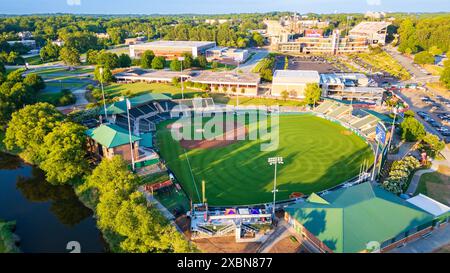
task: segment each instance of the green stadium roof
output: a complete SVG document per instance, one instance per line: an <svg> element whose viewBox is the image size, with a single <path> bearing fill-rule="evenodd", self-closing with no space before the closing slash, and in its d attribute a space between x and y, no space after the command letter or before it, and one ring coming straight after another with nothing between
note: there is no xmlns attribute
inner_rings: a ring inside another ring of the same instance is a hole
<svg viewBox="0 0 450 273"><path fill-rule="evenodd" d="M130 98L129 99L132 108L140 106L148 103L152 101L164 100L168 100L172 99L170 97L163 94L157 93L147 93L145 94ZM127 109L126 102L125 98L124 100L116 102L108 106L107 107L107 113L110 114L121 114L126 113ZM104 110L100 109L100 113L103 113Z"/></svg>
<svg viewBox="0 0 450 273"><path fill-rule="evenodd" d="M146 147L147 148L152 148L153 146L153 142L152 144L153 137L152 133L146 133L141 135L142 139L140 142L140 146Z"/></svg>
<svg viewBox="0 0 450 273"><path fill-rule="evenodd" d="M129 135L128 131L119 126L112 124L103 124L98 127L86 130L85 134L95 140L95 141L108 148L111 148L127 144L129 144ZM132 134L132 140L133 142L141 140L141 138Z"/></svg>
<svg viewBox="0 0 450 273"><path fill-rule="evenodd" d="M429 223L433 220L433 216L389 192L368 183L364 183L352 187L340 189L322 196L312 195L304 202L289 206L285 210L311 233L329 247L333 252L346 253L359 252L365 250L368 243L372 241L382 243L416 227Z"/></svg>

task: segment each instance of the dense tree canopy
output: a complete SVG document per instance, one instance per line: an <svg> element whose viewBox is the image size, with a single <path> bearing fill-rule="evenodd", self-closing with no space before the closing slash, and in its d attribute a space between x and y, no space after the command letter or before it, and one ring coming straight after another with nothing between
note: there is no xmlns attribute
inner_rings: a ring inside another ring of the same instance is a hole
<svg viewBox="0 0 450 273"><path fill-rule="evenodd" d="M148 69L152 67L152 62L155 57L154 51L148 50L144 52L143 53L141 57L141 67L145 69Z"/></svg>
<svg viewBox="0 0 450 273"><path fill-rule="evenodd" d="M80 55L77 49L70 47L64 46L66 47L62 47L60 51L60 57L63 62L67 65L72 66L80 65Z"/></svg>
<svg viewBox="0 0 450 273"><path fill-rule="evenodd" d="M317 103L320 99L322 92L322 91L318 84L310 83L308 83L304 91L304 100L307 104L311 105Z"/></svg>
<svg viewBox="0 0 450 273"><path fill-rule="evenodd" d="M434 64L434 56L427 51L423 51L418 53L414 56L414 62L418 64Z"/></svg>
<svg viewBox="0 0 450 273"><path fill-rule="evenodd" d="M86 157L86 146L85 148L86 138L83 132L88 128L71 122L63 122L61 125L54 127L52 131L44 137L44 141L40 148L39 160L40 162L39 167L46 172L47 181L53 184L63 184L86 173L88 169L88 163Z"/></svg>
<svg viewBox="0 0 450 273"><path fill-rule="evenodd" d="M16 112L12 113L12 118L8 125L4 141L8 150L19 149L22 153L24 158L31 163L38 163L39 159L38 154L40 145L44 142L44 137L60 124L63 119L63 116L54 106L47 103L36 103L38 104L28 105Z"/></svg>
<svg viewBox="0 0 450 273"><path fill-rule="evenodd" d="M417 141L421 139L425 136L426 132L423 124L419 121L413 117L408 117L403 120L403 121L400 126L400 127L402 131L401 135L403 140L410 141Z"/></svg>

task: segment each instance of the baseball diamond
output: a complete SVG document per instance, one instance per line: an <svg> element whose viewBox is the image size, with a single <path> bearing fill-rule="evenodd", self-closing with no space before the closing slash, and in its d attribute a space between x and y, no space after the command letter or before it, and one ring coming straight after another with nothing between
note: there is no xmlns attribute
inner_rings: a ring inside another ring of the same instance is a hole
<svg viewBox="0 0 450 273"><path fill-rule="evenodd" d="M268 157L279 156L284 157L284 164L279 166L277 178L277 200L287 200L292 193L308 194L333 187L357 175L363 162L368 161L371 165L374 156L370 147L365 141L342 126L316 116L308 114L280 115L279 132L279 146L276 151L264 152L260 151L262 140L245 140L227 141L219 144L217 140L206 141L199 141L197 146L191 140L188 146L184 140L179 141L172 139L170 125L175 122L171 120L159 123L157 134L157 141L162 157L177 177L194 202L198 202L200 198L198 191L201 187L202 179L206 184L206 197L209 204L215 206L256 204L270 202L272 198L273 180L274 170L267 162ZM245 125L248 131L249 126L248 121Z"/></svg>

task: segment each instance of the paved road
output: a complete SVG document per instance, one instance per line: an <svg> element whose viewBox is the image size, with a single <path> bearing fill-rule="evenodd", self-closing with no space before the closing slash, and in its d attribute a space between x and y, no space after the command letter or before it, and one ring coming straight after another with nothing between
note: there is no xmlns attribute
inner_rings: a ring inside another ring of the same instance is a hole
<svg viewBox="0 0 450 273"><path fill-rule="evenodd" d="M240 65L239 64L239 68L235 68L244 72L245 73L250 73L259 61L264 58L269 54L269 51L264 49L259 49L252 52L256 53L251 57L252 58L245 63Z"/></svg>
<svg viewBox="0 0 450 273"><path fill-rule="evenodd" d="M389 47L385 47L386 51L387 52L401 64L401 65L407 69L407 71L411 73L415 78L419 78L429 76L423 72L414 65L412 60L398 52L396 48Z"/></svg>
<svg viewBox="0 0 450 273"><path fill-rule="evenodd" d="M389 154L388 157L389 160L400 160L404 157L405 157L415 144L414 142L405 142L400 145L399 150L397 154Z"/></svg>
<svg viewBox="0 0 450 273"><path fill-rule="evenodd" d="M273 246L281 240L290 235L290 233L288 229L288 225L284 220L280 220L277 226L274 231L263 243L258 249L257 252L260 253L268 253Z"/></svg>
<svg viewBox="0 0 450 273"><path fill-rule="evenodd" d="M438 230L434 230L431 235L425 238L421 238L415 241L409 243L401 248L397 248L389 252L392 253L430 253L445 245L450 244L450 224L447 224L447 226L443 228Z"/></svg>

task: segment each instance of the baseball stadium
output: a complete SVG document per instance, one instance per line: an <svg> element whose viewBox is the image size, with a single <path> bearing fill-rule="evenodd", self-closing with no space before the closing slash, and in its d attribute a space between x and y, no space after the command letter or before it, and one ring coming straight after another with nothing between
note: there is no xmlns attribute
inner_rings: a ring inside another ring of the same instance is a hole
<svg viewBox="0 0 450 273"><path fill-rule="evenodd" d="M328 110L325 106L313 113L281 113L279 117L279 147L272 151L261 151L261 144L268 141L259 139L254 140L237 138L237 132L222 131L217 133L218 138L197 140L175 139L172 135L172 129L178 122L173 119L165 120L156 126L156 144L163 159L194 203L202 202L202 190L204 190L206 199L210 206L231 206L259 204L273 202L274 166L269 165L268 158L275 157L283 157L283 163L277 166L277 200L288 200L293 196L306 195L332 188L358 175L362 165L371 165L374 160L374 153L365 136L373 131L374 118L366 117L352 117L347 108L343 111L341 106L331 105ZM246 118L244 123L235 122L233 129L248 135L257 127ZM220 134L235 134L234 140L221 140ZM337 118L346 118L346 124L354 126L344 126ZM367 134L362 133L364 128L370 128ZM192 122L192 127L199 125ZM341 114L333 116L336 111ZM191 128L192 132L200 132ZM202 189L203 180L205 185Z"/></svg>

